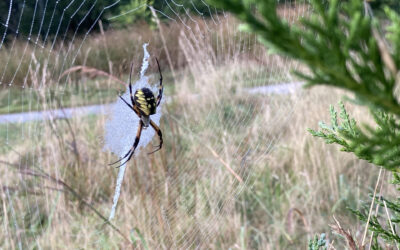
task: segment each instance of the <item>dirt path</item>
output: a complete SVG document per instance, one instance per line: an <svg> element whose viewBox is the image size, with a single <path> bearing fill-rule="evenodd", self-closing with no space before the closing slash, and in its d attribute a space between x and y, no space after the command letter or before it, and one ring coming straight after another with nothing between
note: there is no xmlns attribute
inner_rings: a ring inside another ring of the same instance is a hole
<svg viewBox="0 0 400 250"><path fill-rule="evenodd" d="M102 105L95 105L79 107L59 109L54 110L40 111L36 111L20 113L6 114L0 115L0 124L11 123L21 123L31 121L37 121L58 118L69 118L73 116L80 116L84 115L105 113L109 109L114 105L112 104L106 104ZM273 85L257 87L249 88L244 89L244 92L251 94L286 94L293 93L297 89L302 86L303 82L294 82L292 83L284 83Z"/></svg>

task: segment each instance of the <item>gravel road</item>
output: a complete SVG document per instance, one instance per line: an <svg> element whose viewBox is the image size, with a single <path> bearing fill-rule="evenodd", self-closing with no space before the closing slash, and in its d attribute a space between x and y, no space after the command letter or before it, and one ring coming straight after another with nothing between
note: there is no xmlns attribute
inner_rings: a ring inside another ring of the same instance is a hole
<svg viewBox="0 0 400 250"><path fill-rule="evenodd" d="M20 113L6 114L0 115L0 124L11 123L21 123L31 121L37 121L58 118L69 118L73 116L77 116L93 114L99 114L104 113L114 105L112 104L107 104L103 105L95 105L79 107L59 109L54 110L40 111L36 111ZM249 88L244 89L243 91L251 94L287 94L292 93L304 84L301 82L293 82L291 83L282 83L274 85L264 86Z"/></svg>

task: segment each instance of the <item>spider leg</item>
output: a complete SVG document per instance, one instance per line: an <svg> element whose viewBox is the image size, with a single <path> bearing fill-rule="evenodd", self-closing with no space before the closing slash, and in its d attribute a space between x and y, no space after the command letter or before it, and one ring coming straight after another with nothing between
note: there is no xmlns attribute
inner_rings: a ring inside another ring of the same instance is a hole
<svg viewBox="0 0 400 250"><path fill-rule="evenodd" d="M123 97L119 95L119 98L128 106L134 111L136 111L132 108L134 107L126 101Z"/></svg>
<svg viewBox="0 0 400 250"><path fill-rule="evenodd" d="M132 61L131 66L129 80L129 84L130 96L132 105L134 105L134 100L132 90L132 77L133 67L133 63Z"/></svg>
<svg viewBox="0 0 400 250"><path fill-rule="evenodd" d="M107 164L110 166L122 161L123 160L127 157L128 157L131 152L131 150L130 150L124 155L125 156L116 161L110 164Z"/></svg>
<svg viewBox="0 0 400 250"><path fill-rule="evenodd" d="M130 104L121 96L119 94L120 99L128 106L140 117L140 115L138 111ZM108 165L113 165L119 162L120 162L127 157L128 157L132 150L129 150L124 156L124 157L115 162L114 162ZM122 163L121 165L123 165Z"/></svg>
<svg viewBox="0 0 400 250"><path fill-rule="evenodd" d="M159 91L159 93L157 97L157 105L158 107L160 103L162 98L163 92L163 86L162 84L163 78L160 67L157 57L156 60L160 76Z"/></svg>
<svg viewBox="0 0 400 250"><path fill-rule="evenodd" d="M140 116L139 112L135 109L135 107L130 104L121 96L119 96L122 101L128 106L140 117Z"/></svg>
<svg viewBox="0 0 400 250"><path fill-rule="evenodd" d="M129 158L117 167L118 168L120 167L130 160L134 153L137 146L138 146L140 139L143 126L143 123L140 119L140 121L136 136L134 143L132 147L124 157L114 163L110 164L111 165L115 164L116 163L120 162L126 158L128 157Z"/></svg>
<svg viewBox="0 0 400 250"><path fill-rule="evenodd" d="M155 131L156 131L158 135L160 140L160 143L157 147L156 145L157 149L147 154L151 154L154 153L158 151L162 148L163 142L162 133L159 127L151 120L150 119L150 124Z"/></svg>
<svg viewBox="0 0 400 250"><path fill-rule="evenodd" d="M133 154L133 151L129 156L127 160L122 163L118 166L115 168L120 168L122 166L130 160Z"/></svg>

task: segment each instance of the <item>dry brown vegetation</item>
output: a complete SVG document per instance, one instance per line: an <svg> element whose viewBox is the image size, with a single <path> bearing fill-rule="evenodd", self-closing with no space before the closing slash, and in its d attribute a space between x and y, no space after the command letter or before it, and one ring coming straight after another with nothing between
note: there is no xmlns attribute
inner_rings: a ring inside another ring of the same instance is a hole
<svg viewBox="0 0 400 250"><path fill-rule="evenodd" d="M350 228L357 238L364 228L345 207L357 207L360 199L365 199L371 187L375 185L378 169L312 137L305 129L316 128L320 120L329 121L328 106L336 103L345 93L322 87L287 95L249 95L243 89L248 86L258 86L266 84L273 79L291 80L288 69L295 64L277 56L267 55L251 37L235 33L220 33L226 41L216 43L212 36L201 39L173 24L164 30L168 42L167 47L174 59L173 67L180 73L164 83L171 100L164 108L161 127L164 134L165 146L161 151L150 156L142 151L129 162L115 219L111 222L118 230L104 223L99 214L107 217L110 209L118 170L106 165L116 157L102 150L105 115L53 120L7 126L7 134L11 139L9 145L3 148L0 156L2 183L1 199L2 247L7 249L26 248L56 249L60 248L103 249L127 248L131 246L153 249L199 248L206 249L272 249L305 248L308 240L317 233L327 232L331 239L335 239L329 228L335 214L345 228ZM161 56L163 48L153 31L134 30L106 32L105 41L101 35L88 38L76 62L107 71L111 65L111 74L123 76L131 58L135 58L138 66L141 59L143 42L150 42L150 54L161 57L162 65L168 65L167 60ZM363 109L348 104L349 112L359 121L368 121ZM228 165L244 180L243 184L226 169ZM44 104L51 107L42 94L37 97ZM391 187L384 186L381 192L392 193ZM251 48L251 52L241 53L245 48ZM107 49L100 51L94 49L102 46ZM229 32L223 28L218 32ZM338 250L342 243L337 242Z"/></svg>
<svg viewBox="0 0 400 250"><path fill-rule="evenodd" d="M151 55L157 56L161 64L170 69L179 70L186 67L188 63L179 45L180 36L198 40L202 37L208 41L207 47L198 48L206 50L203 54L214 53L213 60L222 63L229 59L240 57L251 58L256 61L258 57L256 50L260 47L254 43L255 37L245 33L236 33L238 23L231 17L220 17L223 22L217 23L209 21L205 22L200 18L193 17L193 21L188 21L186 26L178 22L161 23L161 28L165 43L163 43L159 30L151 27L145 23L141 23L127 29L117 30L109 29L106 34L99 33L84 37L68 36L64 39L54 44L49 40L44 44L35 45L23 40L13 40L5 45L9 50L0 50L0 57L1 63L6 70L4 76L0 75L4 87L11 82L15 86L30 85L29 72L29 67L39 67L38 71L48 70L53 82L57 82L64 71L75 65L87 66L108 72L116 76L120 76L129 73L129 66L132 60L140 57L143 53L142 44L147 43L151 44L148 49ZM135 73L140 70L140 60L134 64ZM170 61L167 60L166 49L170 56ZM65 79L61 79L61 83L66 83Z"/></svg>

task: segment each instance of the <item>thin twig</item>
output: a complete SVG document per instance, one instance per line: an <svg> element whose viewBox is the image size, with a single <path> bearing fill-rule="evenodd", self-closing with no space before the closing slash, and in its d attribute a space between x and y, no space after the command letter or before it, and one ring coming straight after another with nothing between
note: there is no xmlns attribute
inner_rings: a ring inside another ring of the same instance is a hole
<svg viewBox="0 0 400 250"><path fill-rule="evenodd" d="M213 148L212 148L208 145L206 145L206 146L215 157L227 168L229 172L231 172L240 183L243 183L243 181L241 177L229 166L229 164L224 161L217 153L217 152L214 151Z"/></svg>
<svg viewBox="0 0 400 250"><path fill-rule="evenodd" d="M286 217L287 221L287 224L289 233L293 233L293 218L295 213L297 213L300 217L302 220L304 227L307 233L311 231L309 227L306 219L303 213L297 208L291 207L288 212Z"/></svg>
<svg viewBox="0 0 400 250"><path fill-rule="evenodd" d="M92 205L88 201L84 200L82 196L70 186L62 180L56 177L54 177L39 169L35 171L34 169L28 167L22 168L16 164L4 161L0 161L2 163L12 167L18 170L22 174L43 178L51 181L62 186L65 190L60 190L56 188L53 190L60 191L67 191L74 196L91 210L104 221L104 223L112 228L116 232L125 240L132 245L134 243L125 235L114 225L104 216ZM50 187L44 187L48 189L53 189ZM6 189L7 193L9 189Z"/></svg>
<svg viewBox="0 0 400 250"><path fill-rule="evenodd" d="M104 47L108 64L109 68L109 71L111 75L113 74L112 67L112 61L111 61L108 49L106 36L105 35L102 22L103 21L99 20L99 24L100 30L103 40Z"/></svg>
<svg viewBox="0 0 400 250"><path fill-rule="evenodd" d="M95 68L84 66L76 66L72 67L63 72L59 78L60 79L66 75L72 73L72 72L81 71L82 74L91 74L92 78L94 76L104 76L116 81L121 84L126 85L126 83L111 74L101 70Z"/></svg>
<svg viewBox="0 0 400 250"><path fill-rule="evenodd" d="M346 238L348 247L352 250L358 250L357 245L355 241L349 231L345 231L341 226L337 219L333 215L334 222L335 220L336 225L331 225L332 230L337 233L345 237ZM364 249L362 245L360 248L360 249Z"/></svg>
<svg viewBox="0 0 400 250"><path fill-rule="evenodd" d="M56 177L54 177L44 172L40 173L31 169L24 169L19 171L23 174L44 178L47 179L51 181L64 187L64 189L74 196L91 210L104 221L104 223L108 225L123 238L128 242L131 244L133 244L131 240L125 235L114 225L104 216L95 208L90 203L86 201L79 195L77 191L76 191L62 180Z"/></svg>
<svg viewBox="0 0 400 250"><path fill-rule="evenodd" d="M150 9L154 18L155 18L159 31L161 40L162 40L163 45L165 53L166 53L167 58L171 71L172 74L175 81L176 81L176 76L172 62L169 52L167 48L166 41L164 37L162 27L159 20L157 15L153 7L152 6L148 6Z"/></svg>
<svg viewBox="0 0 400 250"><path fill-rule="evenodd" d="M382 189L384 181L383 183L383 180L380 184L379 191L379 200L383 199L382 198ZM369 249L371 249L372 243L374 236L374 232L372 232L371 235L369 243ZM375 218L378 215L378 211L380 206L380 204L376 204L375 209ZM385 176L385 172L386 173L384 169L382 173L382 177L384 180Z"/></svg>
<svg viewBox="0 0 400 250"><path fill-rule="evenodd" d="M390 227L393 234L395 235L395 231L394 231L393 227L389 213L386 203L386 202L384 199L383 202L385 209L389 222ZM396 248L399 250L398 244L396 242Z"/></svg>
<svg viewBox="0 0 400 250"><path fill-rule="evenodd" d="M202 144L205 145L205 146L225 167L241 184L243 183L243 179L231 168L229 164L224 161L221 156L219 156L217 152L207 144L205 143ZM190 132L190 129L181 124L173 115L170 115L170 117L176 121L178 125L187 130ZM197 141L202 141L198 136L194 135L193 135L195 139L199 140Z"/></svg>
<svg viewBox="0 0 400 250"><path fill-rule="evenodd" d="M364 247L364 245L368 229L370 218L371 218L372 210L374 203L377 190L381 175L382 171L382 169L381 167L378 176L378 178L375 187L373 197L370 207L367 221L364 232L362 240L361 247Z"/></svg>
<svg viewBox="0 0 400 250"><path fill-rule="evenodd" d="M64 120L67 124L67 125L72 137L72 145L71 145L77 161L78 169L82 168L81 167L81 159L76 138L75 133L73 129L69 119L61 119ZM65 118L67 116L63 106L62 105L60 99L57 98L56 100L60 110L61 110Z"/></svg>
<svg viewBox="0 0 400 250"><path fill-rule="evenodd" d="M3 164L13 167L17 168L20 166L18 164L12 163L6 161L0 160L0 163Z"/></svg>

